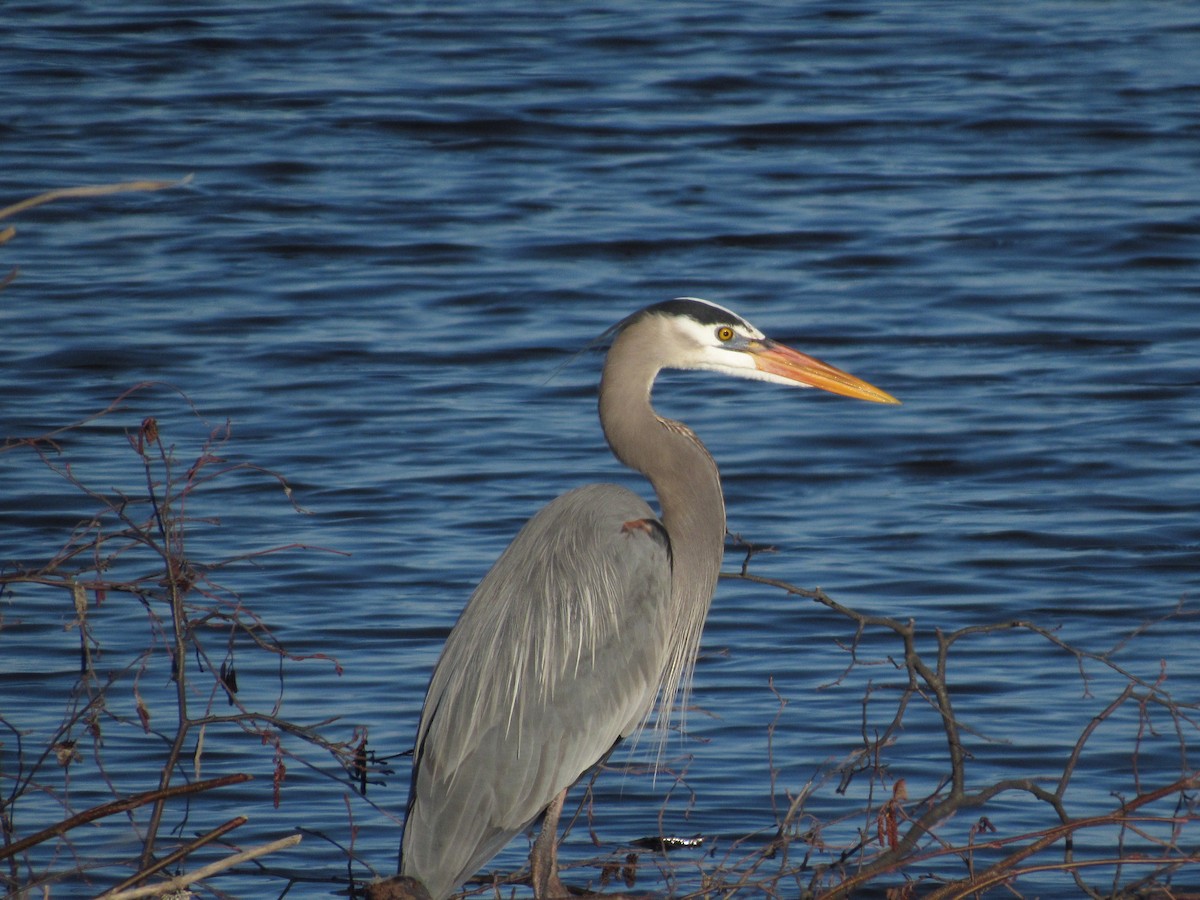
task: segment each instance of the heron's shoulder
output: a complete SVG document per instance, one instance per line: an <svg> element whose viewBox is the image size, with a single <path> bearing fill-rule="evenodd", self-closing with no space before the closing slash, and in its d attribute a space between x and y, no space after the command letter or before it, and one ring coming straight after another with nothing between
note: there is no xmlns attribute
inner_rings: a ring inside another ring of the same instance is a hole
<svg viewBox="0 0 1200 900"><path fill-rule="evenodd" d="M648 542L669 554L669 539L666 530L649 504L635 493L619 485L599 482L578 488L559 496L548 504L529 521L515 543L524 544L530 542L541 546L546 553L563 552L578 555L584 547L593 548L595 552L628 553L632 546Z"/></svg>
<svg viewBox="0 0 1200 900"><path fill-rule="evenodd" d="M561 507L563 510L578 514L602 516L627 514L638 517L655 516L654 512L646 501L638 495L625 487L611 483L593 483L574 489L563 494L547 505L546 509Z"/></svg>

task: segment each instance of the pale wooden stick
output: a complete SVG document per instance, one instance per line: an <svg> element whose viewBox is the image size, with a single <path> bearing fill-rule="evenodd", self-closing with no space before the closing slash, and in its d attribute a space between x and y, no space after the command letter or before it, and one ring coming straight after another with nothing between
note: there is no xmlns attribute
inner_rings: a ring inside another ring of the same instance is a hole
<svg viewBox="0 0 1200 900"><path fill-rule="evenodd" d="M136 888L116 894L106 895L106 900L136 900L140 898L159 897L170 892L183 889L190 885L241 863L295 845L302 840L302 834L294 834L287 837L262 845L245 850L210 864L192 872L182 874L168 881Z"/></svg>
<svg viewBox="0 0 1200 900"><path fill-rule="evenodd" d="M0 209L0 220L34 207L57 200L67 198L92 197L132 191L155 191L188 184L194 177L190 174L179 180L141 180L100 185L70 187L50 190Z"/></svg>

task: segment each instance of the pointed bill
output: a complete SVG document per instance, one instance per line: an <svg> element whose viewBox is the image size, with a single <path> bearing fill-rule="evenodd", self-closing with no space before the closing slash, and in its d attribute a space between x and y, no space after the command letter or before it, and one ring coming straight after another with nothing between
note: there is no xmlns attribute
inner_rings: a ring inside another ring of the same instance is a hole
<svg viewBox="0 0 1200 900"><path fill-rule="evenodd" d="M877 403L896 404L901 402L889 394L860 379L824 362L769 339L764 339L753 346L750 351L756 367L761 371L780 378L845 396Z"/></svg>

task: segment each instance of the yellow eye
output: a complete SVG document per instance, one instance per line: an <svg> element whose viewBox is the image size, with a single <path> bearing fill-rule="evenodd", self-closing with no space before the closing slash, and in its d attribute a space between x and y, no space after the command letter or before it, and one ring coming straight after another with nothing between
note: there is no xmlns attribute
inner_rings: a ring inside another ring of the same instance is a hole
<svg viewBox="0 0 1200 900"><path fill-rule="evenodd" d="M719 341L726 342L732 340L735 334L734 330L728 326L722 326L717 329L716 334Z"/></svg>

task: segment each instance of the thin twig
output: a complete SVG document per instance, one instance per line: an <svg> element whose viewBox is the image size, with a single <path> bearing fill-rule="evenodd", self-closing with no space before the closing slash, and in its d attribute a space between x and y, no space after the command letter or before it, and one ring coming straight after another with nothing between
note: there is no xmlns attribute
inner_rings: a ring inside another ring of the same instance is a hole
<svg viewBox="0 0 1200 900"><path fill-rule="evenodd" d="M247 822L247 817L239 816L226 822L176 850L147 868L142 870L100 895L97 899L106 898L132 887L190 855L198 849L208 844Z"/></svg>
<svg viewBox="0 0 1200 900"><path fill-rule="evenodd" d="M293 834L284 838L239 852L189 873L183 874L163 883L141 887L108 896L108 900L137 900L137 898L156 897L186 888L190 885L247 861L296 845L302 840L302 834Z"/></svg>
<svg viewBox="0 0 1200 900"><path fill-rule="evenodd" d="M69 187L50 190L2 208L0 208L0 220L35 207L61 199L95 197L127 192L143 192L163 190L188 184L194 178L191 173L178 180L140 180L99 185Z"/></svg>
<svg viewBox="0 0 1200 900"><path fill-rule="evenodd" d="M199 793L215 788L241 783L252 779L252 775L237 773L203 781L150 791L91 808L0 849L0 860L22 851L52 837L59 836L80 825L114 814L131 810L150 802Z"/></svg>

